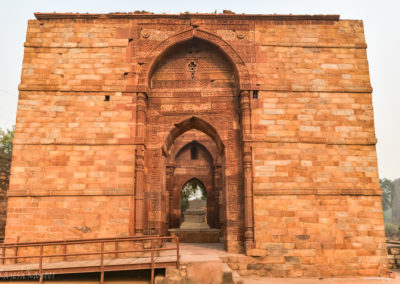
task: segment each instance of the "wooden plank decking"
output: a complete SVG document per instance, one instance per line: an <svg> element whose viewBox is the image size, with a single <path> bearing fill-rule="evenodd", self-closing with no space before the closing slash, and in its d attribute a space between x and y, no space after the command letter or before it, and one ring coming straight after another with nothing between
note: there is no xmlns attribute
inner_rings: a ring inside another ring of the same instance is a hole
<svg viewBox="0 0 400 284"><path fill-rule="evenodd" d="M42 283L44 275L55 274L69 274L74 273L97 272L101 273L100 283L104 282L104 272L113 271L151 269L151 281L154 282L154 269L159 268L173 267L174 266L179 267L179 240L174 237L142 237L104 239L92 240L81 240L35 243L0 244L2 251L0 270L0 278L19 276L39 276L39 282ZM80 252L81 253L43 254L44 247L59 247L65 251L68 245L84 245L86 244L99 244L100 251ZM119 245L117 244L131 242L142 244L141 248L137 249L132 249L105 251L105 244L115 244L116 249ZM23 255L27 248L40 248L40 255ZM65 259L63 261L50 261L56 257ZM140 256L133 257L131 253L139 253ZM118 257L127 254L131 254L131 257ZM175 246L166 241L173 241ZM15 253L10 256L10 250ZM70 260L72 257L80 260ZM18 250L22 248L26 249L22 251Z"/></svg>
<svg viewBox="0 0 400 284"><path fill-rule="evenodd" d="M49 263L43 263L42 269L50 273L55 273L51 270L61 271L60 270L79 268L77 269L96 267L96 268L101 265L100 260L83 260L79 261L68 261ZM151 258L149 257L141 257L139 258L124 258L116 259L104 260L105 271L108 271L108 266L112 267L125 266L135 266L146 267L147 265L150 270ZM31 264L16 264L0 265L0 277L10 276L10 274L4 276L5 273L28 271L34 272L39 270L39 263L33 263ZM169 266L176 266L176 256L162 256L160 257L154 257L153 261L156 267L159 264L166 264ZM95 269L91 272L95 272L100 271ZM113 271L113 269L109 269L109 271Z"/></svg>

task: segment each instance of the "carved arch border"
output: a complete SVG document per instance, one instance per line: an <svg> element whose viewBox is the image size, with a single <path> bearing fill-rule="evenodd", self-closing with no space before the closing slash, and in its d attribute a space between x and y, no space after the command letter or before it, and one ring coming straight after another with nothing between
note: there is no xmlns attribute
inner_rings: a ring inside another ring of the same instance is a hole
<svg viewBox="0 0 400 284"><path fill-rule="evenodd" d="M177 33L166 39L157 46L144 58L140 73L139 72L138 87L147 93L150 88L150 78L158 63L168 51L178 44L196 38L203 40L212 44L220 50L230 62L234 68L234 72L238 83L238 88L241 90L250 90L251 88L250 75L245 62L232 46L220 37L208 31L198 28L192 27Z"/></svg>
<svg viewBox="0 0 400 284"><path fill-rule="evenodd" d="M208 136L216 143L217 151L218 151L217 155L217 159L224 154L225 147L220 136L215 128L209 123L203 119L196 116L192 116L174 125L174 128L171 129L165 139L165 141L162 146L162 151L164 156L168 158L171 154L170 151L171 147L177 138L181 136L184 133L190 130L194 129L198 130L202 132ZM215 163L220 162L216 160Z"/></svg>

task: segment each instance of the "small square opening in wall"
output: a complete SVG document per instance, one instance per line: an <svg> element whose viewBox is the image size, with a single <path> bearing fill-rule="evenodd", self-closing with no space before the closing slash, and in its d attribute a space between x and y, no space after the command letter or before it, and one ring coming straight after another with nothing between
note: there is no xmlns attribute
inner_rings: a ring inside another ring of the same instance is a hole
<svg viewBox="0 0 400 284"><path fill-rule="evenodd" d="M105 97L104 101L110 101L110 95L105 95Z"/></svg>
<svg viewBox="0 0 400 284"><path fill-rule="evenodd" d="M253 93L253 99L258 99L258 90L254 90Z"/></svg>
<svg viewBox="0 0 400 284"><path fill-rule="evenodd" d="M191 160L197 160L198 158L198 153L197 148L196 146L192 146L191 149Z"/></svg>

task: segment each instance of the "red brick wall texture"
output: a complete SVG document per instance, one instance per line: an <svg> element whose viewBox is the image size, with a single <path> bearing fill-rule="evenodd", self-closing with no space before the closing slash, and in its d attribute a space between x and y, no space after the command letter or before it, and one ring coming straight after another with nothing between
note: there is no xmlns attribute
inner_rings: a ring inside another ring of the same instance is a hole
<svg viewBox="0 0 400 284"><path fill-rule="evenodd" d="M28 241L53 239L125 236L135 234L164 233L180 224L180 192L184 183L195 177L206 186L210 226L221 229L225 247L228 251L247 253L250 270L254 269L267 275L288 276L384 276L386 269L386 252L377 164L370 80L362 20L339 20L338 16L296 16L213 14L39 14L28 23L16 124L7 217L6 241ZM197 147L198 159L192 159L191 147Z"/></svg>

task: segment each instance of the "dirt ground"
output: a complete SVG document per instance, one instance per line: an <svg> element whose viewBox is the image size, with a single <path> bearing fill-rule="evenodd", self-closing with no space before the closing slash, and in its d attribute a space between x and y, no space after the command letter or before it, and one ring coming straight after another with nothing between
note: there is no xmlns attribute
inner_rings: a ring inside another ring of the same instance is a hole
<svg viewBox="0 0 400 284"><path fill-rule="evenodd" d="M318 278L310 279L312 278L304 279L299 279L277 278L263 278L247 277L243 279L245 284L400 284L400 276L398 273L396 279L388 278L339 278L317 279Z"/></svg>

